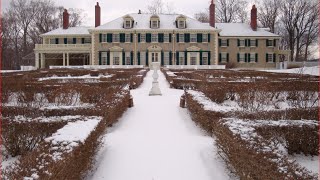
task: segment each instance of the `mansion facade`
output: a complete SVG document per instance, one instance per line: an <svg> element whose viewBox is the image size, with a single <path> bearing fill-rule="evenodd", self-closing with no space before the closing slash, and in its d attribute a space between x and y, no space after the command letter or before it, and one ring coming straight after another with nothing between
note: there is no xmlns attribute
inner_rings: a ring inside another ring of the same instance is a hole
<svg viewBox="0 0 320 180"><path fill-rule="evenodd" d="M37 44L35 48L35 66L38 68L47 68L50 66L70 66L93 65L141 65L148 66L153 62L161 62L161 65L221 65L232 64L236 67L245 68L275 68L277 63L283 55L288 56L288 51L279 50L279 44L280 36L272 33L266 29L257 27L257 11L254 5L251 11L251 24L239 23L215 23L215 6L213 1L210 6L210 23L202 23L196 20L183 15L173 14L150 14L140 13L129 14L100 26L100 7L97 2L96 8L95 27L69 27L69 15L66 9L63 15L63 27L41 35L43 42L42 44Z"/></svg>

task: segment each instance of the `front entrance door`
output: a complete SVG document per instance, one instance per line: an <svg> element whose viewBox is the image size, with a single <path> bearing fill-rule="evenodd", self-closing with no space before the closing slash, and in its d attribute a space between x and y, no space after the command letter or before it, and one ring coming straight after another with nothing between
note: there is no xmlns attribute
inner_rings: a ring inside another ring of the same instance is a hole
<svg viewBox="0 0 320 180"><path fill-rule="evenodd" d="M152 52L151 55L151 61L154 62L159 62L159 53L157 52Z"/></svg>

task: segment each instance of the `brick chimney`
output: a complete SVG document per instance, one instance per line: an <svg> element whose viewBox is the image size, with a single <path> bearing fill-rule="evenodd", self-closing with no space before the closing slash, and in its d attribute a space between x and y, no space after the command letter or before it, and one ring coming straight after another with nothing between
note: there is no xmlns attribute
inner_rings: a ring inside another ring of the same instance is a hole
<svg viewBox="0 0 320 180"><path fill-rule="evenodd" d="M255 5L253 5L251 11L251 26L252 30L257 31L257 9Z"/></svg>
<svg viewBox="0 0 320 180"><path fill-rule="evenodd" d="M214 0L212 0L209 8L210 14L209 19L210 25L211 27L215 27L215 7Z"/></svg>
<svg viewBox="0 0 320 180"><path fill-rule="evenodd" d="M69 25L69 14L66 8L63 13L63 29L68 29Z"/></svg>
<svg viewBox="0 0 320 180"><path fill-rule="evenodd" d="M97 5L95 7L95 27L96 27L100 26L101 22L101 9L98 2L97 1Z"/></svg>

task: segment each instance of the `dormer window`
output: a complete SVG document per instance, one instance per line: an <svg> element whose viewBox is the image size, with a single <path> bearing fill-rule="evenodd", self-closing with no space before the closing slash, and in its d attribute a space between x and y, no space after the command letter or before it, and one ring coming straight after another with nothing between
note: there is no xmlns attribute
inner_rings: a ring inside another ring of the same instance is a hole
<svg viewBox="0 0 320 180"><path fill-rule="evenodd" d="M177 17L176 20L176 24L177 28L181 29L185 29L186 27L186 17L182 15L181 15Z"/></svg>
<svg viewBox="0 0 320 180"><path fill-rule="evenodd" d="M127 15L123 17L123 28L128 29L134 28L133 27L134 20L131 16Z"/></svg>
<svg viewBox="0 0 320 180"><path fill-rule="evenodd" d="M154 29L158 29L160 26L160 21L159 16L155 15L152 15L150 19L150 28Z"/></svg>

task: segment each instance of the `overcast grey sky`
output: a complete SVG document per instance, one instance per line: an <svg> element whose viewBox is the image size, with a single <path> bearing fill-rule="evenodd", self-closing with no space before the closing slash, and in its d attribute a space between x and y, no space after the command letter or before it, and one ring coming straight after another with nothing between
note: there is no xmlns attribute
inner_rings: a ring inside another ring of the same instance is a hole
<svg viewBox="0 0 320 180"><path fill-rule="evenodd" d="M112 20L116 18L120 17L129 13L137 13L139 9L146 10L148 5L153 0L52 0L59 6L63 6L67 8L77 8L85 10L85 20L84 25L93 26L94 24L94 7L97 1L100 3L102 16L101 23L103 24ZM175 12L179 14L184 14L192 18L196 12L203 11L209 7L210 0L162 0L165 2L173 5ZM11 0L2 0L2 8L3 10L8 7Z"/></svg>

